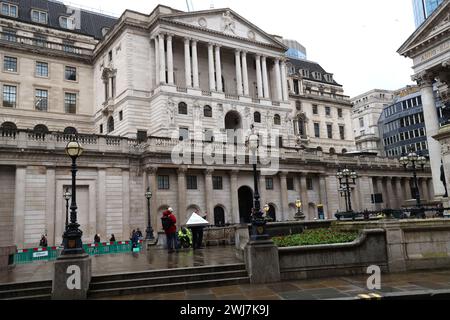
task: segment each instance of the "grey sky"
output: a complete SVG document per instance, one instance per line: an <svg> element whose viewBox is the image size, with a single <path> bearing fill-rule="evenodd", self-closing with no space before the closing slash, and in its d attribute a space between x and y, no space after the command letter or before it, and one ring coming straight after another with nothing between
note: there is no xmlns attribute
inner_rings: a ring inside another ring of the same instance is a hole
<svg viewBox="0 0 450 320"><path fill-rule="evenodd" d="M309 60L319 62L325 70L334 74L335 79L344 86L345 93L352 97L374 88L383 89L397 89L411 83L412 61L399 55L395 52L414 31L414 20L411 0L247 0L192 0L195 10L209 9L213 2L215 8L229 7L268 33L275 34L298 41L306 47ZM137 0L127 1L105 0L71 0L62 2L78 4L119 16L126 8L149 14L158 3L182 10L187 10L186 0Z"/></svg>

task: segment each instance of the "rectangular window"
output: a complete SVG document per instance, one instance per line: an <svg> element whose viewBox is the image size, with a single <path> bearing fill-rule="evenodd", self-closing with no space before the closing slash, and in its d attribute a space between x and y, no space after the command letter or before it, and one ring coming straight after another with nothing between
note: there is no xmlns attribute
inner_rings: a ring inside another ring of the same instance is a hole
<svg viewBox="0 0 450 320"><path fill-rule="evenodd" d="M116 79L115 77L111 77L111 83L112 95L113 99L116 95L116 83L115 79Z"/></svg>
<svg viewBox="0 0 450 320"><path fill-rule="evenodd" d="M360 129L361 128L365 127L364 126L364 118L359 118Z"/></svg>
<svg viewBox="0 0 450 320"><path fill-rule="evenodd" d="M340 125L339 128L340 139L343 140L345 140L345 127L342 125Z"/></svg>
<svg viewBox="0 0 450 320"><path fill-rule="evenodd" d="M4 15L12 17L17 17L18 11L18 7L15 5L14 5L7 3L2 3L1 11L2 15Z"/></svg>
<svg viewBox="0 0 450 320"><path fill-rule="evenodd" d="M320 138L320 127L319 123L314 123L314 128L315 136L316 138Z"/></svg>
<svg viewBox="0 0 450 320"><path fill-rule="evenodd" d="M158 176L158 189L161 190L169 190L170 188L169 180L169 176Z"/></svg>
<svg viewBox="0 0 450 320"><path fill-rule="evenodd" d="M31 12L32 21L38 23L47 24L47 12L43 11L41 11L33 9Z"/></svg>
<svg viewBox="0 0 450 320"><path fill-rule="evenodd" d="M8 41L12 42L16 42L17 40L16 36L16 32L14 30L10 30L3 28L2 35L2 39Z"/></svg>
<svg viewBox="0 0 450 320"><path fill-rule="evenodd" d="M74 93L65 93L65 113L69 113L74 114L76 113L77 95Z"/></svg>
<svg viewBox="0 0 450 320"><path fill-rule="evenodd" d="M111 62L113 58L113 54L112 49L111 52L110 50L108 54L109 60Z"/></svg>
<svg viewBox="0 0 450 320"><path fill-rule="evenodd" d="M318 113L318 106L317 105L313 105L312 108L314 116L315 115L319 114Z"/></svg>
<svg viewBox="0 0 450 320"><path fill-rule="evenodd" d="M213 189L216 190L223 190L223 178L220 176L213 176Z"/></svg>
<svg viewBox="0 0 450 320"><path fill-rule="evenodd" d="M100 129L99 127L100 134L103 134L103 124L100 124Z"/></svg>
<svg viewBox="0 0 450 320"><path fill-rule="evenodd" d="M41 111L47 111L48 109L48 91L46 90L36 89L35 94L35 106L36 110Z"/></svg>
<svg viewBox="0 0 450 320"><path fill-rule="evenodd" d="M189 190L197 190L197 176L186 176L187 188Z"/></svg>
<svg viewBox="0 0 450 320"><path fill-rule="evenodd" d="M325 107L325 112L326 116L331 116L331 108L329 107Z"/></svg>
<svg viewBox="0 0 450 320"><path fill-rule="evenodd" d="M294 182L294 178L287 178L287 190L294 191L295 191Z"/></svg>
<svg viewBox="0 0 450 320"><path fill-rule="evenodd" d="M69 53L75 53L75 51L74 42L72 41L64 40L63 43L63 51Z"/></svg>
<svg viewBox="0 0 450 320"><path fill-rule="evenodd" d="M122 121L123 119L123 111L119 111L119 121Z"/></svg>
<svg viewBox="0 0 450 320"><path fill-rule="evenodd" d="M33 41L33 43L34 45L42 47L46 47L47 42L47 38L44 36L39 34L35 34Z"/></svg>
<svg viewBox="0 0 450 320"><path fill-rule="evenodd" d="M4 71L11 72L17 72L17 58L13 57L5 56L4 59Z"/></svg>
<svg viewBox="0 0 450 320"><path fill-rule="evenodd" d="M66 66L65 69L65 80L72 81L77 81L77 71L75 67Z"/></svg>
<svg viewBox="0 0 450 320"><path fill-rule="evenodd" d="M4 85L3 88L3 107L7 107L14 108L16 107L17 99L17 88L16 86Z"/></svg>
<svg viewBox="0 0 450 320"><path fill-rule="evenodd" d="M48 63L42 62L36 62L36 76L41 77L48 77L49 73L48 72Z"/></svg>
<svg viewBox="0 0 450 320"><path fill-rule="evenodd" d="M306 178L307 190L311 191L314 190L313 186L313 182L312 178Z"/></svg>
<svg viewBox="0 0 450 320"><path fill-rule="evenodd" d="M332 126L331 124L327 124L327 135L329 139L332 139L333 137Z"/></svg>
<svg viewBox="0 0 450 320"><path fill-rule="evenodd" d="M266 178L266 190L273 190L274 188L273 182L273 178Z"/></svg>
<svg viewBox="0 0 450 320"><path fill-rule="evenodd" d="M343 112L341 108L339 108L337 109L338 115L338 117L341 118L343 117Z"/></svg>

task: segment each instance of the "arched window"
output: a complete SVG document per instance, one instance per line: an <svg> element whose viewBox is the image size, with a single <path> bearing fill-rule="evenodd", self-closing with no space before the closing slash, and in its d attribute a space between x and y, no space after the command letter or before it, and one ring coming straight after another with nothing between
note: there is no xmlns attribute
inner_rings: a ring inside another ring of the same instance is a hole
<svg viewBox="0 0 450 320"><path fill-rule="evenodd" d="M259 112L255 112L254 115L254 122L257 123L261 123L261 114Z"/></svg>
<svg viewBox="0 0 450 320"><path fill-rule="evenodd" d="M181 101L178 105L178 113L183 115L187 115L188 114L187 105L186 103L182 102Z"/></svg>
<svg viewBox="0 0 450 320"><path fill-rule="evenodd" d="M110 133L114 131L114 120L112 116L111 115L108 119L107 126L107 133Z"/></svg>
<svg viewBox="0 0 450 320"><path fill-rule="evenodd" d="M329 153L333 155L336 153L335 149L334 148L330 148Z"/></svg>
<svg viewBox="0 0 450 320"><path fill-rule="evenodd" d="M347 153L347 149L343 148L345 149L342 149L342 154L346 154Z"/></svg>
<svg viewBox="0 0 450 320"><path fill-rule="evenodd" d="M280 115L276 114L275 113L274 120L274 124L277 125L281 125L281 119Z"/></svg>
<svg viewBox="0 0 450 320"><path fill-rule="evenodd" d="M73 127L67 127L65 128L63 133L68 135L71 134L77 134L77 130Z"/></svg>
<svg viewBox="0 0 450 320"><path fill-rule="evenodd" d="M4 122L0 127L1 136L11 136L16 137L17 127L14 123L10 122Z"/></svg>
<svg viewBox="0 0 450 320"><path fill-rule="evenodd" d="M320 152L324 151L323 150L322 147L317 147L317 151Z"/></svg>
<svg viewBox="0 0 450 320"><path fill-rule="evenodd" d="M49 132L48 128L45 125L39 124L35 126L33 130L35 133L44 134L45 134Z"/></svg>
<svg viewBox="0 0 450 320"><path fill-rule="evenodd" d="M212 118L210 117L214 116L212 114L212 110L211 106L207 105L205 106L204 107L204 117Z"/></svg>

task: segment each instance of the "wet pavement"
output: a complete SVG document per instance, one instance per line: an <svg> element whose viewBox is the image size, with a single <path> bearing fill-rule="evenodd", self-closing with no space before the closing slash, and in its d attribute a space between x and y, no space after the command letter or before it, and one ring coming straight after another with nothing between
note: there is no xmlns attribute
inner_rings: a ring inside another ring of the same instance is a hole
<svg viewBox="0 0 450 320"><path fill-rule="evenodd" d="M312 300L354 298L361 294L377 293L382 296L392 293L403 293L408 295L413 292L435 290L450 289L450 270L432 271L395 274L384 274L381 278L381 290L368 290L366 286L367 276L362 275L358 276L339 277L322 279L290 281L264 285L253 285L249 284L196 289L165 293L154 293L134 295L127 295L109 298L103 298L98 300Z"/></svg>
<svg viewBox="0 0 450 320"><path fill-rule="evenodd" d="M169 254L166 250L161 250L152 248L148 251L144 250L137 254L130 253L126 254L106 255L92 256L92 268L94 276L109 274L135 272L154 270L178 268L184 268L200 266L234 264L243 262L236 257L234 246L226 246L224 247L209 247L199 250L185 249L178 252ZM50 280L52 279L53 266L54 262L36 262L32 264L18 265L11 271L4 273L0 273L0 283L23 282Z"/></svg>

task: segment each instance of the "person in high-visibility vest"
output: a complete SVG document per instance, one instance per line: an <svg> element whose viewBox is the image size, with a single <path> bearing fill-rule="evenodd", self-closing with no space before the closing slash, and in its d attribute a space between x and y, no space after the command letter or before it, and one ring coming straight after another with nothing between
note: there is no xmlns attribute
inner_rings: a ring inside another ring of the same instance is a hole
<svg viewBox="0 0 450 320"><path fill-rule="evenodd" d="M187 248L191 247L192 243L192 234L190 230L184 227L182 227L178 232L178 236L180 243L180 247L183 248Z"/></svg>

